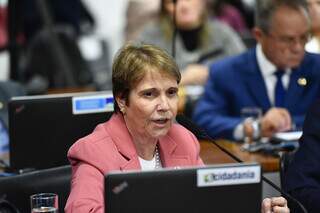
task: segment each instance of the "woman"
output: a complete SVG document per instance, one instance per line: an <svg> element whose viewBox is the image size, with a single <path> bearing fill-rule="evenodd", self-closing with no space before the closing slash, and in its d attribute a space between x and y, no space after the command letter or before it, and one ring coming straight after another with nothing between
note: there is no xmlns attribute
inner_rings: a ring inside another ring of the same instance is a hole
<svg viewBox="0 0 320 213"><path fill-rule="evenodd" d="M175 10L176 12L176 25L177 29L176 46L176 54L175 59L177 63L182 70L182 76L181 85L203 85L207 78L207 68L204 64L223 57L237 54L244 51L245 47L239 36L229 27L217 21L207 19L206 0L178 0L174 5L173 0L161 0L161 7L158 20L147 25L139 37L138 40L145 43L154 44L170 52L172 48L172 40L174 28L172 18Z"/></svg>
<svg viewBox="0 0 320 213"><path fill-rule="evenodd" d="M68 156L72 166L72 179L71 192L64 211L71 213L104 212L104 175L115 170L151 170L163 167L190 166L204 166L199 154L200 145L194 135L182 126L172 123L177 113L178 95L178 85L181 77L177 66L171 57L160 49L151 45L143 45L139 46L127 45L122 48L114 61L112 77L113 83L113 94L115 99L114 114L110 120L97 126L94 132L78 141L69 149ZM269 205L274 204L271 200L266 202L266 210L270 209ZM282 201L281 205L285 205Z"/></svg>

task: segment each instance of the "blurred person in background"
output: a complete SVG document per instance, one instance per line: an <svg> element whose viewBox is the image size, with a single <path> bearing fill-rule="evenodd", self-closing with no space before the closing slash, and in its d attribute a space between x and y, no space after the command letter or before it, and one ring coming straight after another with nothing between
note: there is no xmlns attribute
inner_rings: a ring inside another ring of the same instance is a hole
<svg viewBox="0 0 320 213"><path fill-rule="evenodd" d="M193 117L195 121L205 129L212 138L224 138L234 140L242 140L247 136L256 138L272 136L276 132L289 130L293 128L301 129L306 112L311 104L320 94L320 56L316 54L306 53L304 47L310 37L310 18L306 1L302 0L258 0L256 10L256 26L253 31L259 44L245 53L234 57L229 57L211 65L210 70L210 76L206 86L204 94L198 103ZM254 121L242 117L241 111L248 107L260 108L263 114L261 118Z"/></svg>
<svg viewBox="0 0 320 213"><path fill-rule="evenodd" d="M228 26L217 21L213 21L209 20L206 8L207 4L206 0L179 0L175 3L171 0L161 0L159 18L155 21L147 25L137 39L144 43L154 44L172 53L172 43L176 42L175 55L175 59L182 73L181 85L202 85L206 82L208 74L208 69L206 63L223 57L237 54L244 51L245 47L239 36ZM173 15L175 10L176 16L176 21L177 35L175 41L172 40L174 32Z"/></svg>
<svg viewBox="0 0 320 213"><path fill-rule="evenodd" d="M128 4L126 12L126 22L125 33L126 41L135 41L145 26L148 23L156 20L157 16L160 6L160 0L128 0Z"/></svg>
<svg viewBox="0 0 320 213"><path fill-rule="evenodd" d="M310 14L311 20L311 31L312 37L310 41L306 44L306 49L308 52L319 53L320 53L320 0L307 0Z"/></svg>
<svg viewBox="0 0 320 213"><path fill-rule="evenodd" d="M248 33L248 29L245 22L244 18L239 10L235 7L224 0L210 0L210 5L212 9L213 17L214 17L223 22L227 24L231 27L238 33L241 35L243 34L247 34Z"/></svg>

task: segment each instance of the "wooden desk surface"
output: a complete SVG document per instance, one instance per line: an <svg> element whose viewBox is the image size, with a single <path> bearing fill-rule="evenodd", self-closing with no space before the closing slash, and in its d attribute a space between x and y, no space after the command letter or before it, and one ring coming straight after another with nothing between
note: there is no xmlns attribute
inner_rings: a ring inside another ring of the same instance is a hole
<svg viewBox="0 0 320 213"><path fill-rule="evenodd" d="M237 157L245 162L257 162L261 164L264 172L274 172L279 171L279 158L259 153L250 153L241 151L240 144L232 143L228 141L222 140L218 140L217 143L232 153ZM201 148L200 155L203 160L205 164L214 164L233 163L237 162L222 151L212 143L208 141L200 141ZM9 158L9 154L0 154L0 159L6 160L8 162ZM1 173L1 167L0 170Z"/></svg>
<svg viewBox="0 0 320 213"><path fill-rule="evenodd" d="M256 162L260 163L262 167L264 172L275 172L279 171L279 158L273 156L267 155L260 153L251 153L240 150L241 145L236 143L232 143L228 141L224 140L218 140L217 143L230 152L240 159L245 162ZM236 161L230 157L209 141L200 141L201 148L200 155L203 160L205 164L209 164L230 163L235 163Z"/></svg>

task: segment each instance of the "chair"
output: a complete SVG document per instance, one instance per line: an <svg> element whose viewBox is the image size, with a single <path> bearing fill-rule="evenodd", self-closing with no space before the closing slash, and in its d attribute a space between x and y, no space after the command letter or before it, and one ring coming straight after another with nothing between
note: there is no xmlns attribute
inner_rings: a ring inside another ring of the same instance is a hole
<svg viewBox="0 0 320 213"><path fill-rule="evenodd" d="M292 151L288 152L284 151L279 153L280 157L279 165L280 173L280 181L281 187L283 187L285 180L286 173L290 164L292 161L294 157L296 151Z"/></svg>
<svg viewBox="0 0 320 213"><path fill-rule="evenodd" d="M16 207L17 207L20 212L31 212L30 207L30 195L43 192L50 192L58 194L59 198L59 212L63 213L65 204L70 191L71 171L71 167L69 165L42 170L39 170L27 173L14 176L0 178L0 197L5 195L5 199Z"/></svg>

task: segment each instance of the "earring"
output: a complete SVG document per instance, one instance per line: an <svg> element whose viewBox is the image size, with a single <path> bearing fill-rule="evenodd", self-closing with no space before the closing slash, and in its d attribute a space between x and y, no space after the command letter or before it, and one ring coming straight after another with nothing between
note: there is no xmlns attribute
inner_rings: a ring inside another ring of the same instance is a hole
<svg viewBox="0 0 320 213"><path fill-rule="evenodd" d="M125 115L125 110L126 109L122 108L120 110L123 115Z"/></svg>

